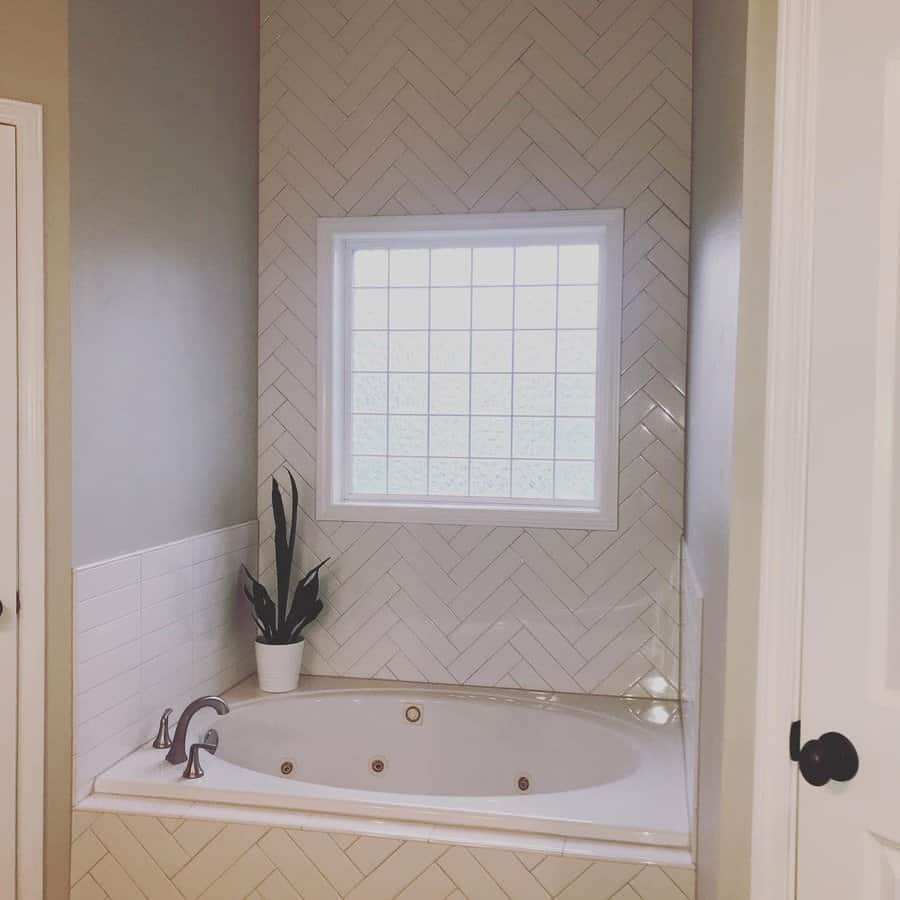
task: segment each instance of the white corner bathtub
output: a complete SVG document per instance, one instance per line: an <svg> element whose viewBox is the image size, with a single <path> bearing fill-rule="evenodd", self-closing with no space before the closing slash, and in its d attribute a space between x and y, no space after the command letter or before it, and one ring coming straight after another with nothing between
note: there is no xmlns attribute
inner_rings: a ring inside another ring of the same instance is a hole
<svg viewBox="0 0 900 900"><path fill-rule="evenodd" d="M391 825L427 825L458 837L468 828L520 836L535 835L588 848L591 842L638 845L646 859L650 848L686 852L689 843L680 724L676 705L659 702L462 687L439 687L347 679L304 677L301 689L288 695L261 695L252 678L226 695L232 712L219 718L208 709L195 716L188 740L199 742L211 727L219 734L217 755L200 752L205 777L190 782L181 777L183 767L166 764L163 751L143 747L97 778L89 806L107 809L112 798L136 798L255 809L255 821L263 811L307 814L303 827L315 826L309 816L328 816L331 828L339 817L379 821L382 832L391 833Z"/></svg>

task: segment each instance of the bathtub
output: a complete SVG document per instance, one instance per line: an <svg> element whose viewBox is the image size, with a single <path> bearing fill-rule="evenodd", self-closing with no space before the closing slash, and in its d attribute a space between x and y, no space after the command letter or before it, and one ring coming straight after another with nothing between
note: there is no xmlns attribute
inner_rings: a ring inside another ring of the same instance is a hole
<svg viewBox="0 0 900 900"><path fill-rule="evenodd" d="M193 781L181 779L182 766L169 766L162 752L146 745L98 777L86 808L139 810L141 800L181 804L181 809L242 810L255 821L315 827L344 821L352 831L375 821L378 833L407 837L424 826L432 839L464 839L467 828L496 835L501 844L529 848L549 841L588 851L595 843L608 858L611 845L633 848L621 857L658 861L686 860L689 840L680 724L676 705L651 701L461 687L443 687L304 676L301 690L285 695L261 695L252 678L226 695L232 712L220 718L208 709L195 716L188 740L199 741L214 727L220 742L215 756L202 751L203 778ZM116 797L132 805L116 807Z"/></svg>

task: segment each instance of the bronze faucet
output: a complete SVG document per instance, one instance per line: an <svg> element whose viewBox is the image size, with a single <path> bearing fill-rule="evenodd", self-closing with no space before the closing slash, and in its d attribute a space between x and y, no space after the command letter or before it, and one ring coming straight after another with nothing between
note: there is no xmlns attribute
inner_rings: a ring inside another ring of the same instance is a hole
<svg viewBox="0 0 900 900"><path fill-rule="evenodd" d="M187 761L186 744L187 729L193 715L201 709L208 707L213 708L220 716L229 713L229 707L221 698L214 696L207 696L196 699L187 706L179 718L172 743L166 758L169 763L174 765L183 763Z"/></svg>

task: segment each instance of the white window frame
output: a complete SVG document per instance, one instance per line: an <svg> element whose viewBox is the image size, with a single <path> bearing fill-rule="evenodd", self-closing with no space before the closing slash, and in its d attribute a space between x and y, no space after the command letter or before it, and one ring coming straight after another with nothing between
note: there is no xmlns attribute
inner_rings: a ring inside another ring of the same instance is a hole
<svg viewBox="0 0 900 900"><path fill-rule="evenodd" d="M425 216L319 218L317 231L318 383L316 513L319 520L446 524L480 524L615 530L618 524L619 397L624 212L621 208L600 210ZM345 496L347 431L346 355L349 351L349 328L347 310L349 256L356 241L365 240L447 239L455 232L465 232L466 238L515 239L525 236L553 240L583 234L600 243L602 272L607 276L599 312L595 437L599 447L595 475L595 502L590 505L533 504L512 498L430 498L426 500L357 499Z"/></svg>

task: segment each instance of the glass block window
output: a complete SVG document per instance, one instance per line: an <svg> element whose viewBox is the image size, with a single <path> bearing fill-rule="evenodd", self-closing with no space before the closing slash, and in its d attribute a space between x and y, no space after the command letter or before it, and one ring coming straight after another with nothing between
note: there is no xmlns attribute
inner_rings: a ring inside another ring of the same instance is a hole
<svg viewBox="0 0 900 900"><path fill-rule="evenodd" d="M614 527L616 486L621 230L621 213L595 213L518 215L483 217L422 217L371 221L380 224L403 222L409 231L348 234L331 258L335 280L326 299L326 325L332 334L325 370L335 373L342 390L323 426L341 439L327 449L332 477L319 487L344 508L336 517L347 518L346 511L369 508L369 519L386 510L419 521L508 521L551 525L554 520ZM470 227L434 228L437 221L460 220ZM412 227L427 218L428 230Z"/></svg>

